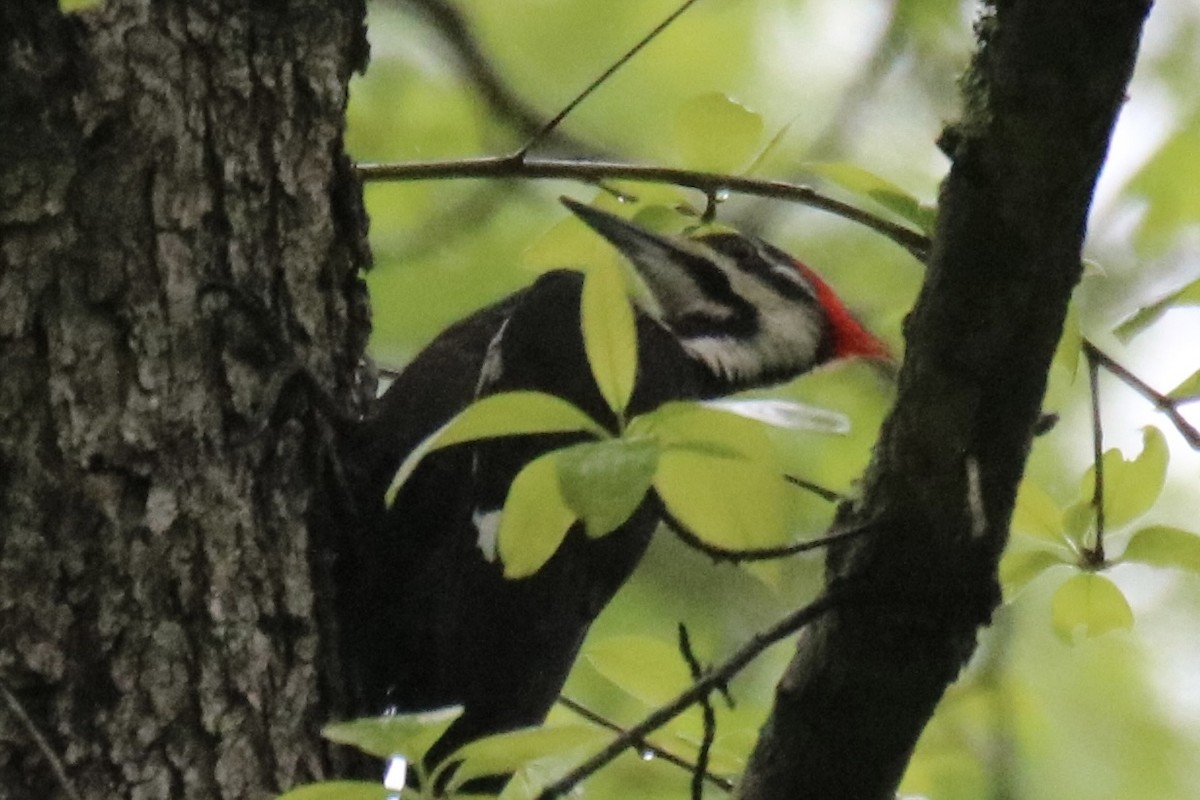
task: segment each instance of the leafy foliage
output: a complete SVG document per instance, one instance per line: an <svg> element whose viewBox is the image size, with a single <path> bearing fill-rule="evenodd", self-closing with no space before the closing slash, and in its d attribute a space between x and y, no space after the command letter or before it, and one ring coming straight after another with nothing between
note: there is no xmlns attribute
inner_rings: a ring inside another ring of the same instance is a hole
<svg viewBox="0 0 1200 800"><path fill-rule="evenodd" d="M1171 398L1194 396L1197 271L1188 246L1195 229L1195 159L1189 160L1199 107L1194 90L1200 10L1161 3L1154 11L1169 21L1151 41L1115 139L1113 177L1134 176L1103 193L1089 226L1089 257L1105 266L1086 273L1060 346L1045 407L1062 418L1056 430L1035 440L1002 576L1009 601L978 660L948 695L911 763L904 790L943 800L989 796L1060 798L1188 797L1200 795L1193 745L1200 723L1174 665L1195 660L1174 627L1195 627L1198 613L1195 459L1153 410L1105 377L1105 437L1123 446L1105 456L1106 563L1087 563L1096 532L1087 467L1090 451L1081 347L1085 335L1113 351L1135 373L1156 361ZM571 116L565 129L573 137L626 160L701 168L722 161L737 171L763 142L750 143L752 123L720 98L737 97L773 140L751 167L755 175L797 178L796 164L841 164L818 178L852 200L924 227L946 162L931 143L955 113L953 83L970 45L969 21L950 0L903 0L865 20L858 5L754 0L737 4L701 4ZM385 362L402 360L446 323L528 281L531 269L615 263L610 249L555 207L562 186L481 186L471 181L367 188L378 267L367 276L378 313L373 349ZM525 137L478 103L475 89L419 19L377 5L373 10L374 65L352 94L350 146L359 159L443 158L505 151ZM679 671L669 643L681 618L717 653L819 585L820 565L809 559L786 562L772 592L740 571L716 565L661 536L639 574L597 625L585 654L615 635L647 637L664 646L642 651L647 673ZM661 15L662 7L639 0L598 2L459 4L501 77L537 110L553 110ZM923 273L894 246L811 211L739 199L718 205L718 223L754 228L817 268L893 346ZM851 494L889 395L854 366L812 375L781 391L787 400L845 411L856 423L846 436L770 428L764 431L781 469ZM591 797L679 798L687 775L632 755L588 782ZM733 685L744 728L723 712L718 736L744 755L766 706L784 654L771 654ZM608 188L641 202L638 222L676 233L695 222L671 209L704 207L705 198L679 188L620 182ZM619 691L584 658L567 689L620 721L645 709L632 693ZM794 536L822 530L833 509L791 491L787 518ZM1095 635L1120 613L1090 616L1094 597L1115 599L1106 582L1128 600L1138 624ZM1171 455L1160 485L1157 443L1125 444L1126 434L1149 422L1160 428ZM589 445L649 435L647 420L632 419L620 436L575 427ZM714 459L754 461L716 434L696 446ZM1070 646L1055 631L1055 602L1063 614L1074 609ZM591 515L586 491L567 506L578 518ZM675 422L657 420L658 455ZM603 192L595 202L627 213L628 206ZM637 688L634 669L616 678L621 687ZM717 107L706 117L703 96Z"/></svg>

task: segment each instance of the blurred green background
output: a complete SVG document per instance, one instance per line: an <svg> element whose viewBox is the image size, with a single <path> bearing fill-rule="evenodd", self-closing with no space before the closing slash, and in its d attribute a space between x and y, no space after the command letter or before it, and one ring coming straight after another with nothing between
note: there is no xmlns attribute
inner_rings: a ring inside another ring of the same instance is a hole
<svg viewBox="0 0 1200 800"><path fill-rule="evenodd" d="M686 167L728 131L689 110L698 96L719 92L760 116L762 138L732 172L753 165L754 176L810 181L812 162L845 162L883 177L924 203L932 203L948 163L934 144L943 125L957 116L957 81L972 50L975 4L934 0L711 0L700 2L580 106L535 154L570 156L582 152L617 160ZM972 665L945 699L913 759L903 790L939 799L1200 798L1200 577L1194 571L1123 565L1108 571L1134 610L1134 627L1066 643L1051 626L1052 597L1072 568L1056 567L1039 576L1000 611ZM528 137L490 102L461 44L469 38L493 81L543 119L552 115L679 4L674 0L496 0L445 4L431 0L375 0L370 15L371 66L352 86L348 147L359 162L436 160L508 153ZM1165 392L1200 367L1200 293L1166 307L1128 339L1112 333L1122 321L1200 276L1200 3L1176 0L1153 9L1138 69L1097 196L1087 256L1095 262L1076 294L1076 313L1083 333L1152 385ZM596 187L570 182L440 180L369 185L366 190L375 265L368 275L374 309L373 353L382 366L399 367L446 324L530 281L543 258L537 244L568 215L556 197L594 198ZM820 555L755 571L714 564L663 534L635 578L598 622L568 686L568 695L627 725L664 691L682 687L687 672L661 648L673 648L677 622L687 622L701 660L714 661L820 589ZM899 247L855 224L800 206L735 197L722 204L718 220L758 233L820 271L874 331L901 353L900 324L919 287L923 268ZM794 446L800 474L844 490L861 470L891 391L872 370L851 364L822 371L788 390L794 395L850 413L855 433L838 442L799 436ZM1147 424L1166 433L1171 463L1164 493L1137 525L1155 522L1197 529L1200 459L1146 403L1113 379L1102 380L1106 444L1136 456ZM1063 415L1058 427L1035 444L1029 477L1061 508L1077 500L1091 450L1086 381L1060 362L1046 407ZM738 707L722 711L715 769L735 772L771 700L774 683L792 648L775 647L730 686ZM586 785L589 797L685 797L689 775L675 767L631 754ZM684 755L695 751L697 720L688 718L656 740ZM806 503L797 513L798 536L818 535L832 512ZM818 184L825 191L886 216L887 211L837 187ZM646 186L632 189L641 199L677 199L681 192ZM1118 553L1133 527L1111 532L1111 549ZM457 45L446 9L465 25ZM681 193L699 209L704 198Z"/></svg>

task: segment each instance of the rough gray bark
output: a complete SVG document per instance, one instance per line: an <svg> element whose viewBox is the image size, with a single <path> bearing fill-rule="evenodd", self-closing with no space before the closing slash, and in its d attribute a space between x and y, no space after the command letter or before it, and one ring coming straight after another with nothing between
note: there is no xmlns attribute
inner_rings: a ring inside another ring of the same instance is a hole
<svg viewBox="0 0 1200 800"><path fill-rule="evenodd" d="M328 645L318 623L329 611L311 587L322 578L305 520L324 464L293 400L256 436L256 425L274 409L282 378L301 366L338 397L351 397L368 326L359 270L367 259L359 191L342 150L343 115L349 74L365 65L364 2L229 0L113 0L85 14L63 16L54 0L4 0L0 13L0 798L257 798L326 773L328 757L315 734L335 700L324 680Z"/></svg>
<svg viewBox="0 0 1200 800"><path fill-rule="evenodd" d="M1079 277L1081 250L1090 199L1132 68L1149 0L996 0L993 14L980 22L980 50L964 83L967 113L942 143L954 163L940 194L940 216L926 282L905 329L907 347L896 406L884 427L860 502L840 513L840 524L872 526L873 532L831 552L827 566L830 588L852 593L844 605L807 630L777 690L776 703L736 795L745 800L892 797L918 736L940 697L974 649L976 634L999 601L996 568L1070 294Z"/></svg>

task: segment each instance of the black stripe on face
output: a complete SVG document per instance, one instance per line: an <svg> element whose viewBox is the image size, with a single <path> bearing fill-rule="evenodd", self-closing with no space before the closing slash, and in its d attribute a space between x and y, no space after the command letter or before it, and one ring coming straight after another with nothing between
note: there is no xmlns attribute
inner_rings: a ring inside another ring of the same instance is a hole
<svg viewBox="0 0 1200 800"><path fill-rule="evenodd" d="M692 311L670 317L667 321L673 331L681 337L722 336L738 338L751 338L758 330L758 311L752 303L733 290L729 277L722 269L701 255L681 254L676 255L683 267L707 302L719 307L722 313L718 316L702 310Z"/></svg>
<svg viewBox="0 0 1200 800"><path fill-rule="evenodd" d="M699 237L699 241L730 258L742 272L760 281L786 299L801 303L814 303L817 299L815 289L796 268L790 256L767 243L730 233L717 233Z"/></svg>

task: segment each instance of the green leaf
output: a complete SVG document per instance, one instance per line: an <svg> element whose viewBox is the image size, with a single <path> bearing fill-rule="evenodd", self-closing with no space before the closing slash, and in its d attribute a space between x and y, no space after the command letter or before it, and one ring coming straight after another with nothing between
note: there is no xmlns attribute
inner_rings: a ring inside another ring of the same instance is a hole
<svg viewBox="0 0 1200 800"><path fill-rule="evenodd" d="M936 210L921 204L919 200L891 182L857 166L846 162L804 163L803 169L829 181L854 194L868 198L900 217L912 223L925 233L932 233L936 218Z"/></svg>
<svg viewBox="0 0 1200 800"><path fill-rule="evenodd" d="M521 262L525 267L540 272L563 268L565 264L577 269L586 270L605 265L618 266L621 258L606 240L598 236L572 213L561 219L521 252Z"/></svg>
<svg viewBox="0 0 1200 800"><path fill-rule="evenodd" d="M1170 391L1167 395L1171 399L1180 401L1189 400L1200 399L1200 370L1198 370Z"/></svg>
<svg viewBox="0 0 1200 800"><path fill-rule="evenodd" d="M1074 575L1061 585L1055 593L1052 602L1052 624L1057 635L1066 642L1073 642L1080 628L1085 637L1095 637L1116 629L1131 629L1134 621L1132 611L1125 597L1118 587L1105 577L1094 573L1086 572Z"/></svg>
<svg viewBox="0 0 1200 800"><path fill-rule="evenodd" d="M1076 302L1071 302L1068 307L1067 316L1064 322L1063 331L1054 356L1054 363L1063 369L1069 382L1074 382L1078 372L1078 367L1081 362L1082 348L1084 338L1080 326L1077 306Z"/></svg>
<svg viewBox="0 0 1200 800"><path fill-rule="evenodd" d="M1068 507L1062 514L1062 520L1063 528L1072 548L1078 550L1087 544L1087 535L1094 529L1094 509L1091 504L1090 500L1081 500Z"/></svg>
<svg viewBox="0 0 1200 800"><path fill-rule="evenodd" d="M1039 548L1027 548L1029 549L1011 550L1005 553L1000 564L1001 584L1011 593L1015 593L1048 569L1072 562L1061 554Z"/></svg>
<svg viewBox="0 0 1200 800"><path fill-rule="evenodd" d="M377 782L355 781L324 781L295 788L278 796L275 800L388 800L395 797L396 793Z"/></svg>
<svg viewBox="0 0 1200 800"><path fill-rule="evenodd" d="M385 759L398 754L411 762L419 762L428 750L463 711L462 706L453 706L421 713L392 715L359 719L327 725L322 730L322 735L333 742L352 746L366 753Z"/></svg>
<svg viewBox="0 0 1200 800"><path fill-rule="evenodd" d="M1186 530L1166 525L1154 525L1137 531L1131 538L1120 560L1126 562L1133 562L1162 567L1174 567L1200 573L1200 536Z"/></svg>
<svg viewBox="0 0 1200 800"><path fill-rule="evenodd" d="M1021 484L1019 488L1011 525L1013 531L1038 540L1060 546L1070 546L1063 524L1063 512L1048 494L1039 486L1027 478Z"/></svg>
<svg viewBox="0 0 1200 800"><path fill-rule="evenodd" d="M583 443L558 451L557 467L561 491L567 507L584 522L587 536L597 538L613 531L634 513L649 489L657 466L658 446L654 440L645 438L624 438L592 443Z"/></svg>
<svg viewBox="0 0 1200 800"><path fill-rule="evenodd" d="M630 220L642 227L657 233L669 236L676 235L683 235L697 224L699 217L683 213L676 207L658 204L648 204L641 207ZM676 202L676 206L682 205L686 198L681 195Z"/></svg>
<svg viewBox="0 0 1200 800"><path fill-rule="evenodd" d="M629 401L634 387L637 365L637 345L634 315L621 271L614 266L598 266L586 272L581 301L582 333L588 360L595 381L606 402L613 411L621 416Z"/></svg>
<svg viewBox="0 0 1200 800"><path fill-rule="evenodd" d="M691 98L681 105L676 115L675 124L676 138L682 157L682 165L693 170L726 173L734 172L749 162L758 147L763 134L763 121L761 116L723 94L709 91Z"/></svg>
<svg viewBox="0 0 1200 800"><path fill-rule="evenodd" d="M777 470L765 466L759 461L720 457L685 449L666 449L661 453L654 485L672 515L692 533L707 544L727 550L747 550L781 545L787 540L786 513L787 486Z"/></svg>
<svg viewBox="0 0 1200 800"><path fill-rule="evenodd" d="M1200 181L1200 165L1194 155L1200 151L1200 115L1194 117L1174 133L1130 180L1126 190L1131 199L1142 198L1147 199L1134 241L1141 253L1151 255L1161 252L1173 240L1179 230L1200 219L1200 195L1194 189Z"/></svg>
<svg viewBox="0 0 1200 800"><path fill-rule="evenodd" d="M737 413L699 403L683 402L669 402L648 414L637 416L628 427L628 436L651 436L657 439L663 447L686 449L718 456L745 458L782 473L778 456L767 432L762 424Z"/></svg>
<svg viewBox="0 0 1200 800"><path fill-rule="evenodd" d="M691 675L676 646L659 639L647 636L628 635L607 638L589 646L585 654L587 660L597 672L612 683L650 708L658 707L671 700L692 683Z"/></svg>
<svg viewBox="0 0 1200 800"><path fill-rule="evenodd" d="M1157 500L1165 483L1169 454L1165 437L1156 427L1148 426L1143 429L1143 450L1133 460L1125 460L1120 450L1113 448L1103 455L1104 478L1104 503L1106 528L1117 528L1127 524L1147 512ZM1093 466L1085 474L1081 489L1081 504L1089 503L1094 492L1095 472Z"/></svg>
<svg viewBox="0 0 1200 800"><path fill-rule="evenodd" d="M460 762L447 787L451 793L469 781L480 777L511 773L531 763L552 757L574 754L583 749L601 746L612 735L602 729L592 725L575 724L559 726L537 726L491 735L464 745L436 769L430 783L438 784L438 773L449 765Z"/></svg>
<svg viewBox="0 0 1200 800"><path fill-rule="evenodd" d="M536 458L524 467L512 482L500 519L497 545L506 578L515 579L526 577L538 571L559 547L577 517L565 501L560 488L558 459L562 451L554 451Z"/></svg>
<svg viewBox="0 0 1200 800"><path fill-rule="evenodd" d="M423 457L434 450L475 440L507 436L547 433L584 432L603 439L609 435L605 428L574 405L556 396L536 391L513 391L488 396L474 402L415 447L403 461L394 476L385 495L385 501L390 507L403 483L410 477Z"/></svg>

